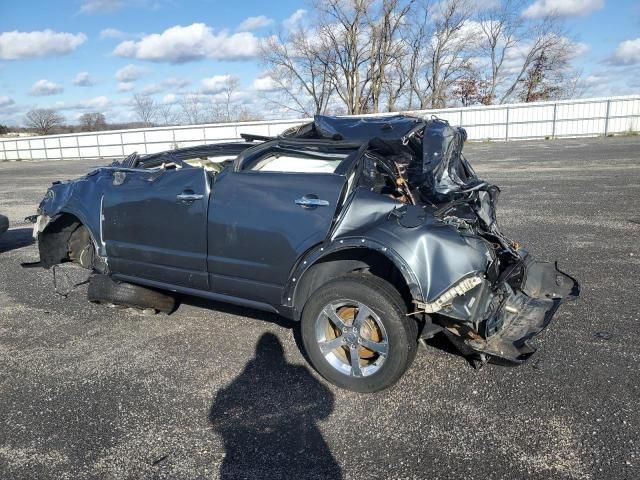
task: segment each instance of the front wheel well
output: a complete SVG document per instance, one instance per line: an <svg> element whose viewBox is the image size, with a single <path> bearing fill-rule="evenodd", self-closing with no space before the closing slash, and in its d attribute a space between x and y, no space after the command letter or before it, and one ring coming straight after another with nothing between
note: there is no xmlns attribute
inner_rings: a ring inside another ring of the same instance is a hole
<svg viewBox="0 0 640 480"><path fill-rule="evenodd" d="M93 268L96 255L93 240L89 231L83 224L79 218L72 214L65 212L55 217L38 235L38 243L41 265L48 269L54 265L67 262L75 262L86 268Z"/></svg>
<svg viewBox="0 0 640 480"><path fill-rule="evenodd" d="M383 279L392 285L398 292L406 305L408 312L413 309L412 295L403 275L396 265L385 255L377 251L366 248L353 248L334 252L323 257L307 269L300 279L295 290L293 302L295 320L300 320L306 302L316 290L331 280L349 273L358 272L364 272Z"/></svg>

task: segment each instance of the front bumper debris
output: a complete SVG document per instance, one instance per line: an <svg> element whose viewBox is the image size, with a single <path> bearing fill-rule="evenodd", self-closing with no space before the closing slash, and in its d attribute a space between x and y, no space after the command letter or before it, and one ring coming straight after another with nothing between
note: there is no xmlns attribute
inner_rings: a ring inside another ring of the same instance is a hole
<svg viewBox="0 0 640 480"><path fill-rule="evenodd" d="M471 338L457 338L464 343L466 352L479 354L480 358L492 357L518 364L529 358L537 349L530 344L531 340L547 326L562 303L576 299L579 295L580 287L576 280L558 269L554 264L526 259L523 264L520 275L517 281L520 285L515 285L507 279L502 286L505 293L504 299L496 312L492 323L499 326L493 334L485 337L475 336Z"/></svg>

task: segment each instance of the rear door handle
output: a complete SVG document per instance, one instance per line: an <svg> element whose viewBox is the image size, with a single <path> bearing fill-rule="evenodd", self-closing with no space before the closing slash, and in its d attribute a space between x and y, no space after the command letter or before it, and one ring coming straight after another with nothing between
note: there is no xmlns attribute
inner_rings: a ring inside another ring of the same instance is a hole
<svg viewBox="0 0 640 480"><path fill-rule="evenodd" d="M317 198L317 195L311 194L307 194L300 198L295 200L296 204L304 208L310 209L315 208L321 206L329 206L329 201Z"/></svg>
<svg viewBox="0 0 640 480"><path fill-rule="evenodd" d="M199 200L203 198L203 194L187 193L183 193L185 192L182 193L177 195L177 199L183 202L191 202L197 200Z"/></svg>

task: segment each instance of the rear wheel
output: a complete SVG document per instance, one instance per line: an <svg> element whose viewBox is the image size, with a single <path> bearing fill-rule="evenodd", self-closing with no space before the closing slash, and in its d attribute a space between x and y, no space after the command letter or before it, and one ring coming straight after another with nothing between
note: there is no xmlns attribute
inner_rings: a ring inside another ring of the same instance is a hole
<svg viewBox="0 0 640 480"><path fill-rule="evenodd" d="M350 274L328 282L315 292L305 306L302 317L302 340L310 361L316 370L333 384L346 389L365 393L378 391L393 385L409 367L416 354L418 333L416 320L406 317L406 307L400 295L388 282L368 274Z"/></svg>

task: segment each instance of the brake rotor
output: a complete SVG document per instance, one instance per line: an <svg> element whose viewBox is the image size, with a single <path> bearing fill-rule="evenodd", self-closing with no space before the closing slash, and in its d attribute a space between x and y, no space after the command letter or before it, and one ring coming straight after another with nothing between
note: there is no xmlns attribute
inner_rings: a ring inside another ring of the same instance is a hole
<svg viewBox="0 0 640 480"><path fill-rule="evenodd" d="M382 333L374 320L369 317L363 324L361 328L361 336L364 338L376 343L380 343L383 339L382 337ZM361 347L359 354L360 358L365 359L369 359L373 357L378 354L376 352L365 347Z"/></svg>
<svg viewBox="0 0 640 480"><path fill-rule="evenodd" d="M351 306L344 306L339 308L336 312L340 318L344 321L345 324L350 325L354 322L355 316L356 308ZM348 348L347 346L343 346L334 350L338 356L343 360L348 363L349 362L349 358L347 354ZM342 335L342 331L330 322L328 322L330 333L334 336L331 338L336 338Z"/></svg>
<svg viewBox="0 0 640 480"><path fill-rule="evenodd" d="M360 331L362 337L367 339L373 342L378 343L383 340L382 333L374 320L368 317L363 324ZM345 306L338 309L336 312L346 325L352 325L356 315L356 308L352 306ZM359 347L359 358L365 360L373 359L378 353L365 347ZM329 321L328 327L333 338L339 337L343 332ZM344 360L348 362L349 360L347 353L349 350L348 346L343 346L335 351Z"/></svg>

